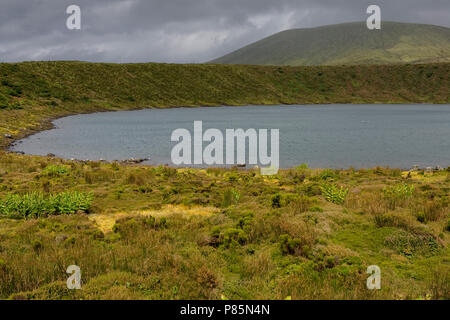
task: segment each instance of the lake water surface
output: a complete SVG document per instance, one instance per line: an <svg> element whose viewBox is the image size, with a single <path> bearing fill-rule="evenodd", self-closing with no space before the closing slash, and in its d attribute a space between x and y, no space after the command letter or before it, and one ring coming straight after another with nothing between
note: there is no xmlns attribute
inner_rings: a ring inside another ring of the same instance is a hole
<svg viewBox="0 0 450 320"><path fill-rule="evenodd" d="M269 129L280 129L280 167L291 167L304 163L314 168L335 168L387 166L399 168L408 168L413 165L450 167L450 105L301 105L294 106L203 107L199 108L152 109L134 111L110 112L71 116L54 121L55 129L38 133L23 140L13 146L12 150L37 155L52 153L62 158L120 160L133 158L150 158L149 164L171 164L170 156L172 148L176 143L170 141L172 131L178 128L185 128L192 132L194 120L203 120L203 129L216 128L221 130L242 128Z"/></svg>

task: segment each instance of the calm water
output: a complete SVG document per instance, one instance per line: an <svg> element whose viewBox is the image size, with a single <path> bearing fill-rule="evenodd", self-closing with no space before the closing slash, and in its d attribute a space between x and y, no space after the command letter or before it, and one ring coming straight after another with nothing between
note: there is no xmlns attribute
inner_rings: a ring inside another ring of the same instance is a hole
<svg viewBox="0 0 450 320"><path fill-rule="evenodd" d="M313 167L347 168L351 166L358 168L365 167L384 166L408 168L413 165L450 167L450 105L320 105L300 106L259 106L237 107L189 108L113 112L71 116L54 121L56 129L41 132L23 140L11 148L16 151L22 151L28 154L43 155L51 153L63 158L119 160L131 158L151 158L148 164L171 164L170 157L171 149L175 144L170 141L172 130L184 127L193 133L193 120L203 120L203 129L212 128L223 130L230 128L280 129L280 167L290 167L305 163Z"/></svg>

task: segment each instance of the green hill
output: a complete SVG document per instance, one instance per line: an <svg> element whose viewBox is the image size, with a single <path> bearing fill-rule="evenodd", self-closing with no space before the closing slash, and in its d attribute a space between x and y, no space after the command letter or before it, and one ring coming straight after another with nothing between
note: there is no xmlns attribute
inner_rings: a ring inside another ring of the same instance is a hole
<svg viewBox="0 0 450 320"><path fill-rule="evenodd" d="M281 32L261 40L215 60L211 63L224 64L288 65L294 66L307 65L347 65L370 64L419 63L442 62L450 62L450 29L445 27L417 24L389 22L382 22L382 30L368 30L365 22L356 22L305 29L294 29Z"/></svg>

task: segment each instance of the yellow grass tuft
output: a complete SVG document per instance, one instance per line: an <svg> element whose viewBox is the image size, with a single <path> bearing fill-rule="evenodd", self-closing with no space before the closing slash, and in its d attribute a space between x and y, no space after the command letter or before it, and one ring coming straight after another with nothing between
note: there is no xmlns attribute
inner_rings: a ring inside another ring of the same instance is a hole
<svg viewBox="0 0 450 320"><path fill-rule="evenodd" d="M166 217L178 214L186 216L209 216L219 212L219 209L212 207L189 207L182 205L172 205L170 204L165 206L160 210L135 211L129 212L121 212L106 214L95 214L89 215L90 220L94 221L100 230L105 233L112 231L113 227L118 220L124 218L132 216L143 216Z"/></svg>

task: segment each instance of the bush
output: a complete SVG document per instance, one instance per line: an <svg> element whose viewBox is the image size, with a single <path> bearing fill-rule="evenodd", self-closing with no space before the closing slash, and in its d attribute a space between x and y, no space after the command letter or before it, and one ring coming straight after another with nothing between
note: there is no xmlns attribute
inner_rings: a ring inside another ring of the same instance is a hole
<svg viewBox="0 0 450 320"><path fill-rule="evenodd" d="M45 167L42 172L41 174L42 176L55 177L64 175L68 174L69 171L67 167L58 165L50 165L46 167Z"/></svg>
<svg viewBox="0 0 450 320"><path fill-rule="evenodd" d="M320 186L316 183L311 184L303 185L297 188L297 192L309 196L316 196L321 195L321 191Z"/></svg>
<svg viewBox="0 0 450 320"><path fill-rule="evenodd" d="M399 231L385 238L384 245L392 249L395 249L397 252L406 256L418 256L416 255L430 256L435 255L440 248L438 241L431 235L424 235L414 234L407 232L403 231Z"/></svg>
<svg viewBox="0 0 450 320"><path fill-rule="evenodd" d="M114 225L112 229L114 233L116 233L125 236L131 235L136 233L138 227L138 223L136 219L127 217L128 218L119 219Z"/></svg>
<svg viewBox="0 0 450 320"><path fill-rule="evenodd" d="M248 238L244 231L242 229L230 228L226 229L223 235L223 238L221 242L224 247L227 248L233 247L246 244Z"/></svg>
<svg viewBox="0 0 450 320"><path fill-rule="evenodd" d="M93 198L93 194L91 193L88 194L74 191L76 192L66 192L58 194L54 196L50 196L49 201L51 206L55 208L55 213L60 214L72 214L78 212L76 211L88 212L92 202Z"/></svg>
<svg viewBox="0 0 450 320"><path fill-rule="evenodd" d="M272 204L272 208L281 208L281 204L282 198L281 194L278 193L278 194L273 195L271 200Z"/></svg>
<svg viewBox="0 0 450 320"><path fill-rule="evenodd" d="M318 206L314 206L310 208L309 211L312 212L317 212L322 213L323 211L324 210L320 207Z"/></svg>
<svg viewBox="0 0 450 320"><path fill-rule="evenodd" d="M250 232L251 227L253 222L253 214L250 213L240 218L238 222L237 227L241 229L245 232L247 233Z"/></svg>
<svg viewBox="0 0 450 320"><path fill-rule="evenodd" d="M151 216L150 216L143 218L143 224L146 226L153 228L156 226L156 221L155 217Z"/></svg>
<svg viewBox="0 0 450 320"><path fill-rule="evenodd" d="M444 231L450 232L450 219L449 219L446 224L444 228Z"/></svg>
<svg viewBox="0 0 450 320"><path fill-rule="evenodd" d="M418 221L422 223L426 223L427 222L425 214L422 212L417 213L417 217L416 215Z"/></svg>
<svg viewBox="0 0 450 320"><path fill-rule="evenodd" d="M7 195L0 203L0 216L17 219L20 218L34 218L51 215L72 214L79 211L88 212L94 195L74 191L61 193L55 195L45 196L41 193L37 192L30 193L23 195L15 195L17 194Z"/></svg>
<svg viewBox="0 0 450 320"><path fill-rule="evenodd" d="M320 173L318 177L322 180L338 179L339 177L339 172L336 170L329 169L325 169Z"/></svg>
<svg viewBox="0 0 450 320"><path fill-rule="evenodd" d="M444 216L445 216L446 204L442 202L437 198L431 200L423 200L415 201L412 206L412 210L416 212L416 215L419 221L423 223L426 223L440 220Z"/></svg>
<svg viewBox="0 0 450 320"><path fill-rule="evenodd" d="M343 204L347 195L350 189L342 187L338 188L335 184L325 184L321 186L322 195L324 196L327 201L337 204Z"/></svg>
<svg viewBox="0 0 450 320"><path fill-rule="evenodd" d="M160 218L159 222L158 222L156 227L159 229L167 229L168 225L167 223L167 219L165 217L161 217L163 218Z"/></svg>
<svg viewBox="0 0 450 320"><path fill-rule="evenodd" d="M249 213L240 218L235 228L229 228L222 232L218 226L213 228L211 236L212 238L210 244L214 246L220 246L224 248L229 248L236 247L240 245L244 245L248 243L249 239L248 233L249 235L253 221L253 214Z"/></svg>
<svg viewBox="0 0 450 320"><path fill-rule="evenodd" d="M43 249L43 245L41 241L39 240L34 240L32 244L32 247L35 252L38 253Z"/></svg>
<svg viewBox="0 0 450 320"><path fill-rule="evenodd" d="M280 243L280 249L283 255L295 255L308 256L310 253L310 249L308 245L306 244L304 240L297 238L292 238L290 235L286 234L282 234L279 239Z"/></svg>
<svg viewBox="0 0 450 320"><path fill-rule="evenodd" d="M397 206L404 205L407 200L412 197L415 189L413 185L401 184L397 185L383 188L384 199L385 199L387 203L387 207L394 211Z"/></svg>
<svg viewBox="0 0 450 320"><path fill-rule="evenodd" d="M293 182L298 183L303 183L305 179L311 175L311 171L306 163L296 167L294 171L293 172L293 177L292 175Z"/></svg>

